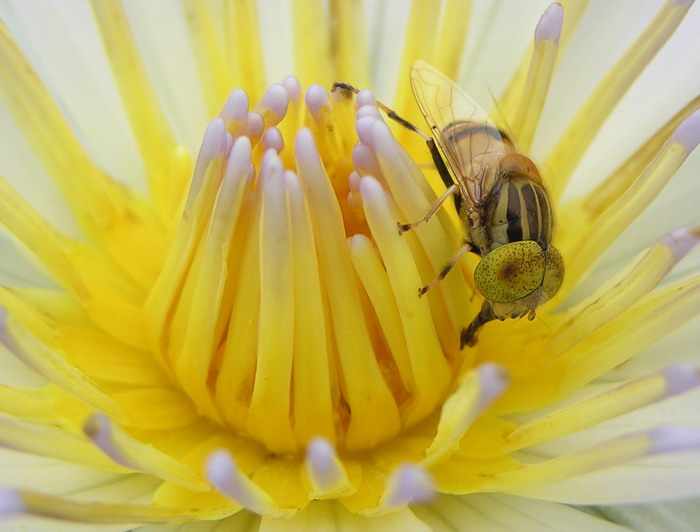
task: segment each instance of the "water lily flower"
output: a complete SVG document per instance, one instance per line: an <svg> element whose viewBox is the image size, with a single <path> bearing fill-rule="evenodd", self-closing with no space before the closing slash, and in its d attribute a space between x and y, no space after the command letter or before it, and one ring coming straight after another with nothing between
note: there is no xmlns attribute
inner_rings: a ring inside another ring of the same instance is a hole
<svg viewBox="0 0 700 532"><path fill-rule="evenodd" d="M629 4L567 0L547 6L547 2L415 2L407 11L383 3L226 1L134 2L96 1L6 2L0 7L0 128L0 250L0 525L30 529L297 530L610 530L688 526L700 492L700 381L696 329L700 313L698 198L696 145L700 142L698 12L689 0ZM537 162L555 207L554 241L567 270L560 292L537 310L538 319L493 321L483 327L474 346L460 347L460 333L482 306L472 275L479 258L468 254L422 298L417 289L434 279L464 241L464 231L452 204L441 207L427 223L399 236L396 223L420 220L444 189L422 138L386 116L376 98L419 127L425 127L408 82L410 66L417 59L428 61L462 86L509 129L520 148ZM659 520L652 504L679 500L675 522ZM376 89L355 94L329 90L335 80Z"/></svg>

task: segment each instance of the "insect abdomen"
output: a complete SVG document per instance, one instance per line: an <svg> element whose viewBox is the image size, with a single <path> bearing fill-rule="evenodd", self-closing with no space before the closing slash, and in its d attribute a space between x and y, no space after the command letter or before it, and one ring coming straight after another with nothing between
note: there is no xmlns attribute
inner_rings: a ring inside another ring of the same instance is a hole
<svg viewBox="0 0 700 532"><path fill-rule="evenodd" d="M488 203L487 208L488 223L487 228L491 249L512 242L532 240L539 243L551 243L552 219L551 210L546 192L542 186L525 176L510 176L494 194Z"/></svg>

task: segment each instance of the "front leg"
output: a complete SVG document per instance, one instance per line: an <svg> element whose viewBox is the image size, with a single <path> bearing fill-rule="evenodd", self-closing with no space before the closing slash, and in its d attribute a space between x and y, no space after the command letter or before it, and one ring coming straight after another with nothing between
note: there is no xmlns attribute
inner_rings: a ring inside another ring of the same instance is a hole
<svg viewBox="0 0 700 532"><path fill-rule="evenodd" d="M420 219L411 223L397 223L399 230L399 235L401 235L405 232L410 230L423 223L428 221L451 195L459 192L458 186L456 184L452 184L432 206L428 212Z"/></svg>
<svg viewBox="0 0 700 532"><path fill-rule="evenodd" d="M487 300L485 300L482 305L481 310L468 326L462 330L460 338L460 350L467 346L473 347L477 341L477 331L486 323L493 320L498 319L493 310L491 302Z"/></svg>
<svg viewBox="0 0 700 532"><path fill-rule="evenodd" d="M436 285L443 279L444 279L454 266L466 252L474 252L475 250L474 246L466 241L452 258L432 281L418 290L418 296L421 297L428 291Z"/></svg>

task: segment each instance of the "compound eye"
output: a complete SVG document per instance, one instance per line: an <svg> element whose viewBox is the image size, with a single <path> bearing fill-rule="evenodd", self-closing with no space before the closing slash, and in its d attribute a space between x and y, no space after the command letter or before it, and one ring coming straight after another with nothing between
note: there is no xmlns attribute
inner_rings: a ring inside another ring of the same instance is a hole
<svg viewBox="0 0 700 532"><path fill-rule="evenodd" d="M485 299L497 303L510 303L526 297L541 286L545 277L545 271L548 267L547 254L537 242L531 241L520 241L503 245L488 253L477 266L474 273L474 278L476 286ZM556 291L561 283L560 279L558 285L549 287ZM557 256L561 265L561 258L557 251Z"/></svg>
<svg viewBox="0 0 700 532"><path fill-rule="evenodd" d="M564 265L563 260L558 250L552 246L549 246L546 253L545 275L542 285L544 292L550 300L558 291L562 283L564 275Z"/></svg>

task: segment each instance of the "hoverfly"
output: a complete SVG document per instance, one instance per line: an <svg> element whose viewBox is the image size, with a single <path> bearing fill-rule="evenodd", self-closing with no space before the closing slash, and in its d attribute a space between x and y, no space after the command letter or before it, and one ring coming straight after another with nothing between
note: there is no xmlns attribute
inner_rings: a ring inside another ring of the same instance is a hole
<svg viewBox="0 0 700 532"><path fill-rule="evenodd" d="M419 298L443 279L466 251L475 253L482 258L474 272L475 286L484 298L480 312L460 334L460 347L475 345L478 330L488 321L527 317L534 320L536 308L551 299L561 286L564 270L562 256L552 244L553 216L550 200L539 172L531 160L518 152L515 142L488 117L487 113L450 79L424 61L416 61L411 70L411 83L416 101L432 133L431 137L384 105L378 104L394 120L424 137L436 167L447 189L423 218L412 223L399 224L399 232L403 233L429 220L451 195L465 231L464 244L434 280L419 290ZM335 84L342 88L355 91L354 87L344 84Z"/></svg>

